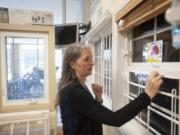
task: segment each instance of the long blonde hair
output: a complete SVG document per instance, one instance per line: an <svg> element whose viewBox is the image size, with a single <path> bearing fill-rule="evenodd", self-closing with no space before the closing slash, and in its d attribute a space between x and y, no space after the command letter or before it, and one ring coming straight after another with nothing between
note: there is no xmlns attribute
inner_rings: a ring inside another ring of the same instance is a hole
<svg viewBox="0 0 180 135"><path fill-rule="evenodd" d="M62 72L61 77L58 88L59 92L59 95L61 95L63 91L63 88L67 86L69 84L73 82L78 82L78 78L76 76L74 71L71 67L71 64L75 62L76 62L77 59L80 58L82 51L86 49L91 49L91 46L89 45L82 44L78 45L71 45L66 49L63 59Z"/></svg>

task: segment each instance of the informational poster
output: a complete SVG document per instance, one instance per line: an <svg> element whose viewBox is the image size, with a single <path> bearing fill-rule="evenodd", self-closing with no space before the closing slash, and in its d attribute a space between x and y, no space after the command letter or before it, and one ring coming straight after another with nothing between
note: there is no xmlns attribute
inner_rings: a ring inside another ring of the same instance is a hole
<svg viewBox="0 0 180 135"><path fill-rule="evenodd" d="M143 62L162 62L162 58L163 46L163 41L161 40L154 42L149 42L145 44L144 43L143 50Z"/></svg>
<svg viewBox="0 0 180 135"><path fill-rule="evenodd" d="M19 9L15 9L1 8L0 6L0 23L3 22L3 23L20 24L29 24L46 25L53 25L53 13L48 11L43 11L27 10Z"/></svg>
<svg viewBox="0 0 180 135"><path fill-rule="evenodd" d="M32 21L31 19L32 23L33 24L48 25L53 25L53 13L51 12L35 11L31 11L31 13L32 19L31 17Z"/></svg>

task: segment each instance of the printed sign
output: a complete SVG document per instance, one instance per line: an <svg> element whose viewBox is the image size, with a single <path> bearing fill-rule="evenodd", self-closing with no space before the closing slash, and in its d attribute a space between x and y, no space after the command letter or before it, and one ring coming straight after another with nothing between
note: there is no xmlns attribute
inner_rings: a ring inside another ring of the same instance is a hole
<svg viewBox="0 0 180 135"><path fill-rule="evenodd" d="M163 42L164 41L160 40L155 42L150 42L146 43L143 47L143 61L146 62L162 62L162 56L163 46Z"/></svg>

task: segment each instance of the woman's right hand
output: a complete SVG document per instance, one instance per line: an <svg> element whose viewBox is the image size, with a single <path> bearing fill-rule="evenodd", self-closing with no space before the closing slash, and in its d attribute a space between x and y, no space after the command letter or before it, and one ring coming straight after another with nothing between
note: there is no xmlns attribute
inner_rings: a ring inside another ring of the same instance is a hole
<svg viewBox="0 0 180 135"><path fill-rule="evenodd" d="M157 93L159 89L159 88L163 81L162 80L162 74L161 76L158 72L154 71L152 72L151 72L146 81L146 90L145 91L150 98L152 99Z"/></svg>

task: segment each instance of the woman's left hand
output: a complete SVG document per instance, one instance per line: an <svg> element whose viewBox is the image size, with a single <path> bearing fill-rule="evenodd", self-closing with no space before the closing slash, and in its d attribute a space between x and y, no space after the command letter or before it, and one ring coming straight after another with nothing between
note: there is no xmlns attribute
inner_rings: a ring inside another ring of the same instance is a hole
<svg viewBox="0 0 180 135"><path fill-rule="evenodd" d="M100 103L102 100L102 96L103 90L102 86L95 83L94 83L90 86L92 86L93 94L94 92L96 98Z"/></svg>

